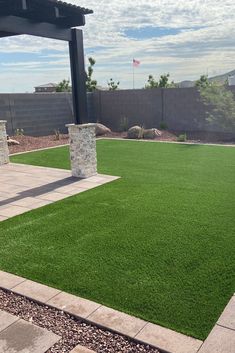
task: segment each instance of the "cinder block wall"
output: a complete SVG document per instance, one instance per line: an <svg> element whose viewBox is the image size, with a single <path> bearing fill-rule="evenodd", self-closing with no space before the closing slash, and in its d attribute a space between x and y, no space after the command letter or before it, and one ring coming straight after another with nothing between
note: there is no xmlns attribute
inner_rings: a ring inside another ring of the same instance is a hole
<svg viewBox="0 0 235 353"><path fill-rule="evenodd" d="M7 132L10 136L15 133L17 129L23 129L25 135L38 136L53 134L55 129L59 129L62 134L68 131L64 125L73 122L72 102L71 95L62 93L55 94L0 94L0 117L2 120L6 119L8 123L7 126Z"/></svg>
<svg viewBox="0 0 235 353"><path fill-rule="evenodd" d="M206 109L201 101L198 91L194 88L190 88L180 89L175 88L171 89L166 89L103 91L99 91L92 93L88 93L88 108L89 122L94 122L98 121L110 127L114 131L120 131L124 122L128 122L128 127L138 124L147 128L159 127L162 120L166 122L170 130L177 132L187 132L189 136L201 138L199 137L215 136L215 138L232 138L235 136L229 131L221 131L220 127L215 125L207 126L205 123ZM62 93L50 94L0 94L0 120L8 120L7 131L9 135L14 134L17 129L23 129L25 134L35 136L39 136L53 134L55 129L59 129L62 133L68 131L65 127L66 124L73 122L72 101L71 94ZM235 85L229 88L235 93Z"/></svg>

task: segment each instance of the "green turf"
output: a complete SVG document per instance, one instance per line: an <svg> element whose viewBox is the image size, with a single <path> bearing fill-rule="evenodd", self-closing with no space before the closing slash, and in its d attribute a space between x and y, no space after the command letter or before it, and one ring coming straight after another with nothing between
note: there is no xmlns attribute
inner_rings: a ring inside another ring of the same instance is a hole
<svg viewBox="0 0 235 353"><path fill-rule="evenodd" d="M201 339L205 338L235 290L235 148L103 140L97 143L99 172L123 176L120 180L9 220L0 224L0 268L90 299ZM15 156L10 159L14 162L25 163L63 168L69 168L68 147L49 150Z"/></svg>

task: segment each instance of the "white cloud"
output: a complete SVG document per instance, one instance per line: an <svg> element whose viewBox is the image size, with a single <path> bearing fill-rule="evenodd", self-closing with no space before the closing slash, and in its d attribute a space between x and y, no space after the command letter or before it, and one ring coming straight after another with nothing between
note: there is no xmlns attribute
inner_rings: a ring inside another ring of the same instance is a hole
<svg viewBox="0 0 235 353"><path fill-rule="evenodd" d="M159 75L163 72L170 72L174 80L193 79L208 71L212 74L225 72L235 68L235 29L234 24L235 4L234 0L153 0L136 0L133 4L128 0L99 0L65 0L67 2L93 9L95 14L87 16L87 24L84 30L85 47L87 55L95 57L97 61L95 74L100 84L105 85L110 76L121 81L121 87L131 87L132 75L131 61L133 57L139 59L142 64L136 72L136 83L141 87L150 73ZM20 78L20 70L22 66L22 79L27 81L28 90L35 85L42 82L41 78L45 78L45 82L56 81L64 77L68 77L69 67L67 44L60 41L54 41L33 37L19 36L0 40L0 53L32 53L38 55L37 59L33 58L31 63L11 63L11 70L16 70ZM128 39L124 34L124 30L130 28L143 28L147 26L186 29L179 34L141 40ZM6 74L6 66L0 65L0 78ZM43 62L40 66L40 57L48 58L47 63ZM40 82L36 81L40 78L34 70L41 71ZM48 55L41 52L47 50ZM30 69L32 74L28 75Z"/></svg>

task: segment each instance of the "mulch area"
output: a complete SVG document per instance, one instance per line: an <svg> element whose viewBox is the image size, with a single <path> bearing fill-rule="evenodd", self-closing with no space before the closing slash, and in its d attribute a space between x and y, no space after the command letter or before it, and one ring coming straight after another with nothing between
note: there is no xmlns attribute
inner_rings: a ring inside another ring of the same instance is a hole
<svg viewBox="0 0 235 353"><path fill-rule="evenodd" d="M0 289L0 309L5 311L31 323L54 333L60 336L62 339L45 353L69 353L75 346L80 345L84 346L98 353L159 353L158 350L147 345L141 344L121 335L113 333L107 330L101 329L76 318L68 314L50 307L37 303L17 294Z"/></svg>
<svg viewBox="0 0 235 353"><path fill-rule="evenodd" d="M11 136L10 138L18 141L21 145L13 145L9 147L10 154L35 150L45 148L54 147L62 145L65 145L69 143L69 137L65 134L61 134L59 140L56 140L55 135L44 136L40 137L24 136ZM157 141L177 141L177 137L173 134L167 131L162 131L162 136L154 138ZM103 137L116 138L127 138L127 133L117 133L113 132L103 136Z"/></svg>

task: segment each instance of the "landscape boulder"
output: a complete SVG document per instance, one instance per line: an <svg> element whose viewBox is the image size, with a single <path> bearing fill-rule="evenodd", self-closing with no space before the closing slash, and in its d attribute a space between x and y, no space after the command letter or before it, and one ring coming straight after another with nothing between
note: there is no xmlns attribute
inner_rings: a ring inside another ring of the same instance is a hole
<svg viewBox="0 0 235 353"><path fill-rule="evenodd" d="M96 125L96 136L100 136L105 135L112 132L111 131L109 128L102 124L98 123L94 124Z"/></svg>
<svg viewBox="0 0 235 353"><path fill-rule="evenodd" d="M12 139L8 136L7 135L7 140L8 146L16 145L20 145L21 144L17 141L13 139Z"/></svg>
<svg viewBox="0 0 235 353"><path fill-rule="evenodd" d="M143 138L143 128L139 126L135 126L131 127L128 131L127 136L129 139L139 139Z"/></svg>
<svg viewBox="0 0 235 353"><path fill-rule="evenodd" d="M147 139L153 139L157 137L160 137L161 135L161 131L157 130L159 129L151 128L153 129L148 129L144 130L143 135L144 138Z"/></svg>

